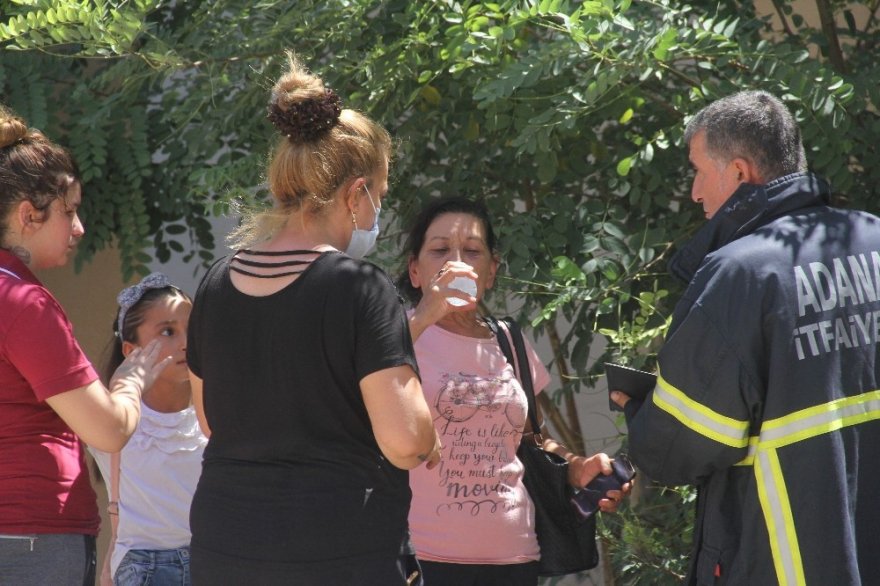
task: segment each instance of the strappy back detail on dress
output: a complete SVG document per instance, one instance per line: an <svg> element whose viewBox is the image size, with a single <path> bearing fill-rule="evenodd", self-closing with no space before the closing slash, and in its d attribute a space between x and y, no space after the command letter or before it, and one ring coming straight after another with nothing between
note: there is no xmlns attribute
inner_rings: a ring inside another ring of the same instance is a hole
<svg viewBox="0 0 880 586"><path fill-rule="evenodd" d="M233 285L239 292L249 296L262 297L275 294L299 280L300 276L309 269L314 261L328 251L313 250L263 251L257 250L239 250L230 259L228 263L229 275Z"/></svg>
<svg viewBox="0 0 880 586"><path fill-rule="evenodd" d="M240 250L231 258L229 267L232 271L255 278L266 279L285 277L302 273L322 252L311 250L268 251ZM281 260L266 261L247 258L247 256L258 257L268 257Z"/></svg>

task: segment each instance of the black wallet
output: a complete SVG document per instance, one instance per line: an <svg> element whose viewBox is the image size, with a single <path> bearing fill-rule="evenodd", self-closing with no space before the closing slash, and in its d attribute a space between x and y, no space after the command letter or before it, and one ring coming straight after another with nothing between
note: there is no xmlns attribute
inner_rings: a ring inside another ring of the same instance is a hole
<svg viewBox="0 0 880 586"><path fill-rule="evenodd" d="M613 363L604 363L609 394L609 408L613 411L623 411L620 407L610 399L610 392L614 390L622 391L634 399L644 401L647 395L656 385L656 375L626 366Z"/></svg>
<svg viewBox="0 0 880 586"><path fill-rule="evenodd" d="M636 475L635 469L633 465L625 454L620 454L611 462L612 474L607 476L600 474L586 486L571 497L571 502L582 517L587 518L591 517L599 508L599 500L606 498L608 490L620 490L624 484L632 481Z"/></svg>

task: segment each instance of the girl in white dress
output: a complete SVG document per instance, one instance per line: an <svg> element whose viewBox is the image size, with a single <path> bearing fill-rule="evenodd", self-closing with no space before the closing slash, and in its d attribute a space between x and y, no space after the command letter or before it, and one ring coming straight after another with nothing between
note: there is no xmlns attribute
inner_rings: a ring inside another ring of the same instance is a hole
<svg viewBox="0 0 880 586"><path fill-rule="evenodd" d="M200 430L193 406L186 362L187 325L192 305L190 297L173 285L162 273L153 273L134 286L124 289L117 298L119 304L111 355L105 370L111 374L117 363L135 349L155 339L161 340L161 356L172 355L172 361L162 374L142 395L141 418L135 434L121 452L113 454L91 450L107 483L110 500L109 510L112 532L110 545L101 574L100 586L131 586L149 583L155 585L189 585L189 546L190 540L189 509L201 469L202 454L207 440Z"/></svg>

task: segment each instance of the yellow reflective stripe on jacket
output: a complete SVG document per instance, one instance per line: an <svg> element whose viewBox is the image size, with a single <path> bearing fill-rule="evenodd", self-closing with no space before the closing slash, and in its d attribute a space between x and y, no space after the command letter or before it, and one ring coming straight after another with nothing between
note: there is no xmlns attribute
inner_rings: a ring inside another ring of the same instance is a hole
<svg viewBox="0 0 880 586"><path fill-rule="evenodd" d="M880 389L852 397L847 397L798 411L786 416L764 422L761 427L760 444L762 448L779 447L787 445L853 425L880 418Z"/></svg>
<svg viewBox="0 0 880 586"><path fill-rule="evenodd" d="M735 448L748 447L748 454L736 466L753 466L756 478L759 499L768 530L776 576L780 586L806 586L806 580L790 501L778 454L780 448L844 428L880 418L880 390L876 390L800 410L785 416L763 422L759 436L748 437L749 421L741 421L722 415L695 401L673 386L658 373L657 385L654 390L653 401L657 407L668 413L686 427L701 435Z"/></svg>
<svg viewBox="0 0 880 586"><path fill-rule="evenodd" d="M756 455L755 470L758 492L769 534L769 540L778 582L782 586L802 586L806 584L801 556L786 486L776 449L760 450Z"/></svg>
<svg viewBox="0 0 880 586"><path fill-rule="evenodd" d="M778 456L778 449L814 437L868 421L880 419L880 389L850 397L846 397L798 411L791 414L763 422L756 448L750 444L749 454L743 462L750 459L754 462L754 466L759 497L770 536L771 548L778 581L781 586L802 586L806 584L793 515L784 478Z"/></svg>
<svg viewBox="0 0 880 586"><path fill-rule="evenodd" d="M754 463L754 458L756 454L759 440L759 436L750 436L748 439L748 449L747 456L742 460L736 463L735 466L752 466Z"/></svg>
<svg viewBox="0 0 880 586"><path fill-rule="evenodd" d="M720 414L695 401L673 386L658 372L657 385L654 390L653 401L657 407L667 412L681 423L699 434L707 437L725 445L737 448L747 447L749 440L748 436L749 422L737 420Z"/></svg>

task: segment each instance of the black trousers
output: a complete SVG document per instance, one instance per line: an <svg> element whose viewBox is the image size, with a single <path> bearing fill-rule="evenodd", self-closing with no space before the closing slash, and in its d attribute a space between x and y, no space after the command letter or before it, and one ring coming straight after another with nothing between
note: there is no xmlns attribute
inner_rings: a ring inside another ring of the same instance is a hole
<svg viewBox="0 0 880 586"><path fill-rule="evenodd" d="M492 565L488 564L463 564L439 562L435 562L420 560L424 581L424 586L536 586L538 582L538 562L515 564Z"/></svg>

